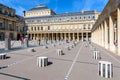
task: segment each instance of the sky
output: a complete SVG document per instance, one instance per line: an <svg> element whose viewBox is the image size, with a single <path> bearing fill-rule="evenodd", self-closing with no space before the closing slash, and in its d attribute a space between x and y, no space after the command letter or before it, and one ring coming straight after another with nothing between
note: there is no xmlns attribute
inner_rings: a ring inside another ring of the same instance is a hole
<svg viewBox="0 0 120 80"><path fill-rule="evenodd" d="M47 6L51 9L58 14L62 13L71 12L78 12L83 10L88 11L86 10L91 10L102 11L108 2L110 0L0 0L0 3L7 6L11 7L15 9L17 14L23 16L23 11L27 11L31 9L32 8L33 8L42 4L43 5Z"/></svg>

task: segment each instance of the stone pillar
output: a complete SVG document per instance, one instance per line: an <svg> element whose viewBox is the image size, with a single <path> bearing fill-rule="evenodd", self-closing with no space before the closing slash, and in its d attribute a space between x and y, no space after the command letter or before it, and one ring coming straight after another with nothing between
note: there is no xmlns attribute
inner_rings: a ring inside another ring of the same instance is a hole
<svg viewBox="0 0 120 80"><path fill-rule="evenodd" d="M88 41L88 32L86 32L86 41Z"/></svg>
<svg viewBox="0 0 120 80"><path fill-rule="evenodd" d="M71 39L71 37L69 32L68 35L70 41Z"/></svg>
<svg viewBox="0 0 120 80"><path fill-rule="evenodd" d="M37 32L36 36L36 40L39 40L39 34Z"/></svg>
<svg viewBox="0 0 120 80"><path fill-rule="evenodd" d="M10 50L11 46L11 40L9 36L9 32L6 32L5 35L5 50Z"/></svg>
<svg viewBox="0 0 120 80"><path fill-rule="evenodd" d="M98 42L100 46L101 45L100 41L101 43L100 37L101 39L100 32L100 26L99 24L98 33L99 37L98 41L100 42Z"/></svg>
<svg viewBox="0 0 120 80"><path fill-rule="evenodd" d="M64 54L62 49L57 49L57 54L58 56L62 56Z"/></svg>
<svg viewBox="0 0 120 80"><path fill-rule="evenodd" d="M109 26L110 30L109 28L110 40L110 49L111 51L115 51L114 40L114 28L112 18L112 16L109 16Z"/></svg>
<svg viewBox="0 0 120 80"><path fill-rule="evenodd" d="M98 66L98 72L99 76L107 78L112 78L113 76L113 64L111 62L105 61L99 61Z"/></svg>
<svg viewBox="0 0 120 80"><path fill-rule="evenodd" d="M40 39L42 40L42 32L41 35Z"/></svg>
<svg viewBox="0 0 120 80"><path fill-rule="evenodd" d="M117 11L117 22L118 34L118 42L117 40L118 44L118 55L120 55L120 8L118 8Z"/></svg>
<svg viewBox="0 0 120 80"><path fill-rule="evenodd" d="M79 41L79 33L77 33L77 41Z"/></svg>
<svg viewBox="0 0 120 80"><path fill-rule="evenodd" d="M81 39L83 42L83 32L81 33L82 39Z"/></svg>
<svg viewBox="0 0 120 80"><path fill-rule="evenodd" d="M94 50L93 53L93 58L96 60L101 59L100 51L98 51Z"/></svg>
<svg viewBox="0 0 120 80"><path fill-rule="evenodd" d="M73 41L75 41L75 33L73 33Z"/></svg>
<svg viewBox="0 0 120 80"><path fill-rule="evenodd" d="M54 40L53 36L53 32L52 35L52 42Z"/></svg>
<svg viewBox="0 0 120 80"><path fill-rule="evenodd" d="M36 37L34 33L34 37L33 40L35 40L35 36Z"/></svg>
<svg viewBox="0 0 120 80"><path fill-rule="evenodd" d="M106 21L104 21L105 31L105 48L108 49L108 27Z"/></svg>
<svg viewBox="0 0 120 80"><path fill-rule="evenodd" d="M101 24L101 44L104 48L104 33L103 24Z"/></svg>
<svg viewBox="0 0 120 80"><path fill-rule="evenodd" d="M100 44L102 47L102 26L100 24Z"/></svg>
<svg viewBox="0 0 120 80"><path fill-rule="evenodd" d="M48 58L46 57L37 57L37 63L38 67L46 67L48 64Z"/></svg>

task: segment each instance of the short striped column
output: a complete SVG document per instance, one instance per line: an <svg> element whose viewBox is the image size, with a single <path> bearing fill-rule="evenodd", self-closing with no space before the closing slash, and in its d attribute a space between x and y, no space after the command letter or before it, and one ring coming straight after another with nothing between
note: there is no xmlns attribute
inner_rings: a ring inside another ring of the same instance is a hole
<svg viewBox="0 0 120 80"><path fill-rule="evenodd" d="M101 56L99 51L93 51L93 58L96 60L101 59Z"/></svg>
<svg viewBox="0 0 120 80"><path fill-rule="evenodd" d="M113 66L111 62L105 61L99 61L98 66L98 70L99 76L107 78L112 78L113 76Z"/></svg>
<svg viewBox="0 0 120 80"><path fill-rule="evenodd" d="M6 59L6 55L8 54L4 53L0 53L0 59Z"/></svg>
<svg viewBox="0 0 120 80"><path fill-rule="evenodd" d="M37 63L38 67L44 67L48 65L48 58L46 57L37 57Z"/></svg>
<svg viewBox="0 0 120 80"><path fill-rule="evenodd" d="M27 51L30 52L35 52L37 51L33 48L28 48Z"/></svg>
<svg viewBox="0 0 120 80"><path fill-rule="evenodd" d="M60 56L64 55L63 54L63 53L62 49L58 49L57 51L57 55Z"/></svg>

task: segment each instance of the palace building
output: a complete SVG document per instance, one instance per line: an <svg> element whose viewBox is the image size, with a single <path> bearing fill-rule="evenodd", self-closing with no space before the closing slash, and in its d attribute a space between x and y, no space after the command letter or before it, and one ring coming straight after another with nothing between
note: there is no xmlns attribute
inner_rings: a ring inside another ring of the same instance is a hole
<svg viewBox="0 0 120 80"><path fill-rule="evenodd" d="M89 11L73 12L69 12L68 14L68 12L60 14L57 14L52 10L45 6L38 6L36 7L31 9L27 11L24 11L24 15L26 26L28 27L27 34L28 34L30 39L33 40L39 40L37 39L46 40L52 40L50 41L57 40L71 40L76 41L74 40L80 41L78 40L86 41L91 40L91 30L100 13L100 12L93 11Z"/></svg>
<svg viewBox="0 0 120 80"><path fill-rule="evenodd" d="M97 44L119 55L120 55L120 0L109 0L108 4L106 6L103 11L98 18L98 19L95 24L93 28L92 29L92 42Z"/></svg>
<svg viewBox="0 0 120 80"><path fill-rule="evenodd" d="M7 37L11 39L11 40L15 40L19 39L20 35L25 34L24 31L25 24L24 19L23 17L16 15L16 11L14 9L1 4L0 5L0 41L3 40L5 40L5 37Z"/></svg>

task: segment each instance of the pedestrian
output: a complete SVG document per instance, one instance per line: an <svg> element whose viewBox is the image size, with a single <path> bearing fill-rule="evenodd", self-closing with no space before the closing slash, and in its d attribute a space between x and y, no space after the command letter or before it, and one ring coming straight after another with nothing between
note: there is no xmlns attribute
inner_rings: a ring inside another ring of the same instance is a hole
<svg viewBox="0 0 120 80"><path fill-rule="evenodd" d="M38 43L40 46L41 41L39 38Z"/></svg>
<svg viewBox="0 0 120 80"><path fill-rule="evenodd" d="M20 37L21 45L25 44L24 43L24 37L22 36Z"/></svg>

